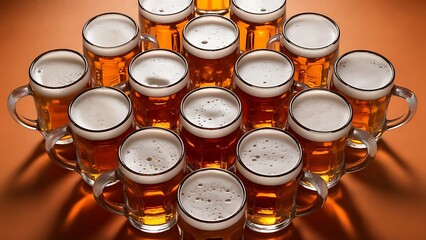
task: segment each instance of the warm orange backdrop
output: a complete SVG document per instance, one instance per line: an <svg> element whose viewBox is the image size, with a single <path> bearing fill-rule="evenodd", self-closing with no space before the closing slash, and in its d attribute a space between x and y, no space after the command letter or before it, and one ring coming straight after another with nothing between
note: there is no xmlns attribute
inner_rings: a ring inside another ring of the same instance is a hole
<svg viewBox="0 0 426 240"><path fill-rule="evenodd" d="M323 209L311 216L297 218L289 228L277 237L251 234L252 239L426 239L426 158L424 154L426 113L424 107L425 85L426 27L426 0L402 0L287 0L287 18L299 12L312 11L322 13L334 19L341 28L340 54L355 49L366 49L379 52L391 60L396 68L396 84L407 87L416 93L419 101L419 108L416 116L408 125L386 133L379 145L379 152L374 162L364 171L344 176L341 183L332 191ZM81 29L86 20L97 14L108 11L123 12L137 20L137 0L33 0L29 1L0 1L0 102L0 134L0 239L117 239L132 238L147 239L134 232L123 217L110 214L96 205L89 188L85 187L77 174L60 169L49 160L45 152L41 135L20 126L9 117L6 106L7 95L15 88L28 83L28 68L32 60L42 52L56 48L70 48L82 52ZM404 110L404 104L393 100L390 113L393 117ZM34 115L32 102L27 100L20 104L20 109ZM164 237L160 235L151 237Z"/></svg>

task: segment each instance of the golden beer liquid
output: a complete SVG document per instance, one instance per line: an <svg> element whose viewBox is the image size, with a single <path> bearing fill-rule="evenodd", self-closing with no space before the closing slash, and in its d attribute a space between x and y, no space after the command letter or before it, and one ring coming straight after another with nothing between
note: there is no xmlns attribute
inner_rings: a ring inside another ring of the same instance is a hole
<svg viewBox="0 0 426 240"><path fill-rule="evenodd" d="M229 12L230 2L232 0L195 0L195 4L196 10L198 14L213 13L221 14L225 14Z"/></svg>

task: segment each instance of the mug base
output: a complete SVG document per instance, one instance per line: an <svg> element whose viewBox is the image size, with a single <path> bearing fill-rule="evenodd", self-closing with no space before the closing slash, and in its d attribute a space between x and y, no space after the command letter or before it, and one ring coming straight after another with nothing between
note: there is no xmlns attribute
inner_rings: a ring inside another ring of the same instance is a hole
<svg viewBox="0 0 426 240"><path fill-rule="evenodd" d="M277 224L269 225L265 225L254 223L248 220L247 219L246 225L249 229L255 232L264 233L272 233L277 232L285 228L291 223L292 219L290 218L282 222Z"/></svg>
<svg viewBox="0 0 426 240"><path fill-rule="evenodd" d="M165 224L159 225L150 225L142 224L136 220L131 217L129 217L128 220L131 224L132 226L141 231L148 233L159 233L164 232L172 228L177 222L176 218Z"/></svg>

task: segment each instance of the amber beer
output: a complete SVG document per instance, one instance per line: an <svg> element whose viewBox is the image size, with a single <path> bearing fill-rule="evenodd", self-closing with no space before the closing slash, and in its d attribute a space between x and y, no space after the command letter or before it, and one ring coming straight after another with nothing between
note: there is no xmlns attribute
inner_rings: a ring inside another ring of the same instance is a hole
<svg viewBox="0 0 426 240"><path fill-rule="evenodd" d="M230 88L234 69L234 65L240 53L239 44L239 30L235 23L231 20L225 17L217 15L203 15L189 21L184 28L183 33L183 54L189 63L191 87L196 88L208 86L217 86L226 88Z"/></svg>
<svg viewBox="0 0 426 240"><path fill-rule="evenodd" d="M158 42L160 48L176 51L180 53L182 45L182 32L186 23L195 16L194 4L193 0L174 0L172 4L170 1L148 0L139 0L139 23L142 33L148 34L155 37Z"/></svg>
<svg viewBox="0 0 426 240"><path fill-rule="evenodd" d="M237 153L236 172L247 190L247 227L256 232L277 232L288 226L295 217L312 213L322 207L328 195L328 190L324 181L317 175L310 173L304 173L302 170L302 148L296 139L286 131L281 129L265 127L267 128L255 129L245 134L239 141L237 148ZM296 206L296 200L297 190L299 183L302 179L311 183L317 192L317 198L314 203L307 207Z"/></svg>
<svg viewBox="0 0 426 240"><path fill-rule="evenodd" d="M73 98L85 89L89 87L90 81L90 77L87 60L81 54L75 51L67 49L55 49L46 52L38 56L31 64L29 70L29 76L30 80L29 84L20 87L11 92L8 98L8 106L9 112L13 119L24 127L34 130L40 131L45 138L51 131L68 123L67 110L69 104ZM36 108L37 119L33 120L18 113L16 106L18 101L26 96L32 96ZM68 143L69 138L64 138L60 143Z"/></svg>
<svg viewBox="0 0 426 240"><path fill-rule="evenodd" d="M282 29L285 19L286 0L270 0L266 1L250 0L232 0L231 5L230 17L237 25L240 31L240 49L244 52L255 49L262 49L266 47L269 39L273 36L282 32Z"/></svg>
<svg viewBox="0 0 426 240"><path fill-rule="evenodd" d="M197 15L210 14L215 14L226 15L229 11L230 4L231 0L195 0L195 7Z"/></svg>
<svg viewBox="0 0 426 240"><path fill-rule="evenodd" d="M178 209L178 224L182 233L182 240L202 240L211 239L238 240L242 240L243 230L245 225L246 191L243 184L233 173L226 170L206 168L195 171L186 176L179 186L177 193Z"/></svg>
<svg viewBox="0 0 426 240"><path fill-rule="evenodd" d="M363 50L355 50L345 54L338 59L335 65L333 78L331 84L331 89L335 90L344 95L351 105L353 109L353 116L352 125L357 128L364 130L372 134L376 140L379 140L384 131L396 128L405 124L414 116L417 108L417 100L415 94L406 88L394 85L394 81L395 73L394 68L390 61L384 57L374 52ZM402 98L407 102L408 110L404 115L394 120L388 120L386 115L392 95ZM363 143L353 141L353 147L364 147Z"/></svg>
<svg viewBox="0 0 426 240"><path fill-rule="evenodd" d="M78 95L70 104L68 112L69 120L68 126L64 126L53 131L46 140L46 149L50 157L53 161L66 168L76 170L87 184L92 185L98 176L102 173L113 169L118 166L118 148L121 142L129 133L135 130L133 113L130 100L125 93L117 89L108 87L95 87L87 90ZM54 148L56 141L65 135L72 133L73 142L76 149L77 155L76 161L72 159L66 159L59 155Z"/></svg>
<svg viewBox="0 0 426 240"><path fill-rule="evenodd" d="M180 103L183 98L189 91L189 81L188 66L186 60L178 53L164 49L153 49L138 54L131 62L129 68L129 75L130 95L135 116L135 121L138 127L151 126L156 126L170 129L174 131L178 131L179 111Z"/></svg>
<svg viewBox="0 0 426 240"><path fill-rule="evenodd" d="M280 42L280 51L287 55L292 59L295 66L295 80L302 82L312 88L323 88L327 87L331 78L333 66L338 56L338 52L340 33L339 27L333 20L326 16L315 13L302 13L293 16L285 22L282 30L282 34L278 34L274 36L269 40L268 47L273 48L275 42Z"/></svg>
<svg viewBox="0 0 426 240"><path fill-rule="evenodd" d="M377 146L373 136L364 131L352 127L352 109L350 105L343 96L327 89L316 88L302 91L293 97L289 106L288 129L296 138L300 143L304 152L303 169L315 173L321 176L327 184L328 188L333 187L337 183L344 173L357 171L362 169L375 157L377 150ZM356 162L352 163L346 163L345 158L346 148L349 143L348 138L362 141L367 147L367 154ZM310 188L309 183L304 186Z"/></svg>
<svg viewBox="0 0 426 240"><path fill-rule="evenodd" d="M242 115L241 102L235 94L225 88L215 87L206 87L193 90L186 95L182 101L180 108L180 135L184 142L186 150L186 159L189 170L211 167L213 168L232 169L235 162L235 148L238 140L242 133L241 125Z"/></svg>
<svg viewBox="0 0 426 240"><path fill-rule="evenodd" d="M131 224L138 229L145 232L155 233L167 231L174 226L177 220L177 204L176 195L178 186L185 174L185 150L181 139L177 134L167 129L152 127L142 128L134 132L125 139L120 146L119 151L119 164L117 169L109 172L104 173L94 182L93 191L95 198L101 207L114 213L126 216ZM104 188L109 184L116 182L118 180L123 184L124 204L113 203L105 199L103 195Z"/></svg>
<svg viewBox="0 0 426 240"><path fill-rule="evenodd" d="M84 26L82 31L83 39L83 52L89 63L92 77L92 86L112 86L128 80L128 66L132 58L141 51L140 40L152 42L157 47L156 39L148 35L139 35L139 27L133 19L126 15L118 13L105 13L96 16L87 21Z"/></svg>

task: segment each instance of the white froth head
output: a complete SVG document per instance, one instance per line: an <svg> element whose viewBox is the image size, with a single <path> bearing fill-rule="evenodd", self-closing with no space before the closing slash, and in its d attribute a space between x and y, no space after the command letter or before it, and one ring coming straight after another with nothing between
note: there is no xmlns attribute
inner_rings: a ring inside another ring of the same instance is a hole
<svg viewBox="0 0 426 240"><path fill-rule="evenodd" d="M172 0L174 1L166 0L139 0L139 11L142 17L154 22L159 23L166 24L181 21L190 15L195 11L194 6L194 0Z"/></svg>
<svg viewBox="0 0 426 240"><path fill-rule="evenodd" d="M289 114L288 123L291 129L304 138L315 142L333 141L339 139L347 135L351 128L352 114L352 109L350 105L343 96L327 89L309 89L299 92L291 101L289 107Z"/></svg>
<svg viewBox="0 0 426 240"><path fill-rule="evenodd" d="M131 127L133 123L133 113L130 100L126 94L118 89L107 87L95 87L86 90L77 96L70 104L68 112L72 132L77 134L80 136L90 140L107 140L118 136Z"/></svg>
<svg viewBox="0 0 426 240"><path fill-rule="evenodd" d="M188 52L197 57L205 59L219 59L229 55L239 49L239 30L236 24L230 19L219 15L207 14L192 19L186 24L183 30L183 48Z"/></svg>
<svg viewBox="0 0 426 240"><path fill-rule="evenodd" d="M281 95L288 91L293 82L294 66L291 60L283 54L279 52L267 49L258 49L247 52L240 56L235 65L234 76L234 82L241 90L250 95L261 98L273 97Z"/></svg>
<svg viewBox="0 0 426 240"><path fill-rule="evenodd" d="M261 23L270 22L284 16L286 8L286 0L232 0L231 5L231 12L240 18L246 21L254 23Z"/></svg>
<svg viewBox="0 0 426 240"><path fill-rule="evenodd" d="M216 138L223 137L232 133L241 126L242 116L242 108L240 100L234 93L227 89L219 87L203 87L191 91L182 100L180 108L180 122L185 129L196 136L204 138Z"/></svg>
<svg viewBox="0 0 426 240"><path fill-rule="evenodd" d="M356 99L365 100L372 100L377 99L389 94L393 86L395 73L394 68L390 61L378 53L364 50L356 50L347 53L338 58L335 64L333 80L333 84L338 90L346 95Z"/></svg>
<svg viewBox="0 0 426 240"><path fill-rule="evenodd" d="M136 22L129 16L119 13L105 13L96 16L87 21L82 30L83 40L83 46L88 50L100 56L117 56L129 52L139 44L139 28Z"/></svg>
<svg viewBox="0 0 426 240"><path fill-rule="evenodd" d="M289 18L285 23L283 29L283 34L282 43L286 49L295 54L303 57L312 58L326 56L337 50L339 44L340 32L338 25L333 20L326 16L316 13L302 13Z"/></svg>
<svg viewBox="0 0 426 240"><path fill-rule="evenodd" d="M186 176L180 185L177 192L178 204L178 214L184 221L200 230L215 231L224 229L236 223L245 215L246 199L246 191L243 184L233 173L226 170L221 169L204 168L195 171Z"/></svg>
<svg viewBox="0 0 426 240"><path fill-rule="evenodd" d="M129 66L129 70L130 86L139 93L147 96L158 97L169 96L176 93L187 86L189 79L187 62L183 56L178 53L165 49L153 49L140 53L133 58Z"/></svg>
<svg viewBox="0 0 426 240"><path fill-rule="evenodd" d="M297 177L302 168L302 149L299 143L291 134L284 130L276 128L260 128L247 132L239 141L237 147L237 158L236 167L237 171L250 181L261 185L274 186L285 184Z"/></svg>

